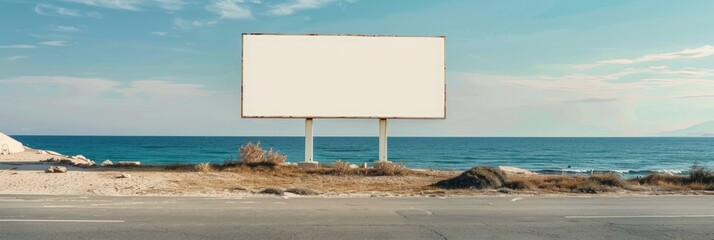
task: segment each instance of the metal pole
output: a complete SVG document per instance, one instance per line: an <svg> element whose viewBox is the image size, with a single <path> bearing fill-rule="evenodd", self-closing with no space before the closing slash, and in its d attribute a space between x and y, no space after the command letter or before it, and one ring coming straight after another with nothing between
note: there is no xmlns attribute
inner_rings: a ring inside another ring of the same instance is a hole
<svg viewBox="0 0 714 240"><path fill-rule="evenodd" d="M379 160L380 162L384 162L388 161L387 152L387 119L380 119L379 122Z"/></svg>
<svg viewBox="0 0 714 240"><path fill-rule="evenodd" d="M304 161L307 162L314 162L313 157L313 119L311 118L306 118L305 125L305 157Z"/></svg>

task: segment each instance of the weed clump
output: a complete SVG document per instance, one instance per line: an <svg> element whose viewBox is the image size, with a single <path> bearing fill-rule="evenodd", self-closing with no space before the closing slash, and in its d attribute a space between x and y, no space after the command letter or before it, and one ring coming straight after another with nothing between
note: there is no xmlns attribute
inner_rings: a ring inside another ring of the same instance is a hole
<svg viewBox="0 0 714 240"><path fill-rule="evenodd" d="M228 162L224 165L234 164L232 165L246 165L251 167L264 166L275 167L283 164L287 161L287 156L279 154L279 151L273 151L272 149L265 151L260 145L259 141L256 143L249 142L246 144L241 146L239 150L239 162L237 163Z"/></svg>
<svg viewBox="0 0 714 240"><path fill-rule="evenodd" d="M351 173L352 172L348 162L346 162L341 160L337 160L330 166L331 170L331 174L336 175L346 175Z"/></svg>
<svg viewBox="0 0 714 240"><path fill-rule="evenodd" d="M200 163L194 167L196 171L201 172L208 172L213 171L213 168L210 163Z"/></svg>
<svg viewBox="0 0 714 240"><path fill-rule="evenodd" d="M370 174L372 175L381 176L387 176L404 175L406 174L408 170L406 168L403 163L395 163L389 162L383 161L385 162L374 162L372 170ZM349 164L348 167L349 169Z"/></svg>

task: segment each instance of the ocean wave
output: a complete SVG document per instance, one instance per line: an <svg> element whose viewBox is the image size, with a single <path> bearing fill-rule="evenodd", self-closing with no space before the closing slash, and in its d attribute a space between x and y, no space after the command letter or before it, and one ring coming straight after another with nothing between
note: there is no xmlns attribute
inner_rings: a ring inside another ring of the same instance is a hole
<svg viewBox="0 0 714 240"><path fill-rule="evenodd" d="M607 170L599 169L571 169L553 169L537 170L534 172L545 174L559 174L563 173L570 174L586 174L609 173L613 173L629 175L647 175L653 173L678 174L686 173L686 170L663 169L655 170L641 170L619 169L611 169Z"/></svg>

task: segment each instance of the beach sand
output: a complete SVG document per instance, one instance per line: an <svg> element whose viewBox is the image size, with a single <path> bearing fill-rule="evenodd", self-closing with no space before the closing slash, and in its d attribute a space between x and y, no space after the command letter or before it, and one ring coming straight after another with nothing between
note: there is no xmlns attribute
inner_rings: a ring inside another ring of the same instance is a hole
<svg viewBox="0 0 714 240"><path fill-rule="evenodd" d="M257 171L246 169L230 172L194 172L155 170L140 168L97 167L91 168L68 167L68 173L45 173L44 170L53 165L42 163L0 163L0 194L47 194L70 195L100 195L121 196L144 195L175 196L213 196L224 197L252 195L266 188L304 188L316 191L323 196L406 196L439 194L444 192L428 185L439 180L457 175L459 172L445 171L425 171L417 175L403 176L341 176L317 174L302 174L289 171L285 172ZM129 174L130 178L121 178L121 174Z"/></svg>

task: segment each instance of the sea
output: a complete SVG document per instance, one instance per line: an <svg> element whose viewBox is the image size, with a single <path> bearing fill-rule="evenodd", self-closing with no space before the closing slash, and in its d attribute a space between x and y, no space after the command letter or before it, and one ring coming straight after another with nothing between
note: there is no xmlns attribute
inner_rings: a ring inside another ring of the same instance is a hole
<svg viewBox="0 0 714 240"><path fill-rule="evenodd" d="M424 169L464 170L477 166L511 166L542 173L589 174L593 173L612 172L630 177L641 176L656 172L671 173L686 173L695 163L710 168L714 167L714 138L696 137L591 138L491 137L389 137L388 142L388 157L390 161L403 163L406 167ZM67 155L83 155L99 163L107 159L114 161L139 161L143 164L156 165L212 163L219 164L237 159L239 146L251 142L259 142L263 148L276 150L287 156L287 162L299 162L304 160L304 137L204 137L146 136L29 136L14 135L15 139L32 148L51 150ZM317 162L331 162L339 160L357 164L378 160L378 137L314 137L314 157Z"/></svg>

